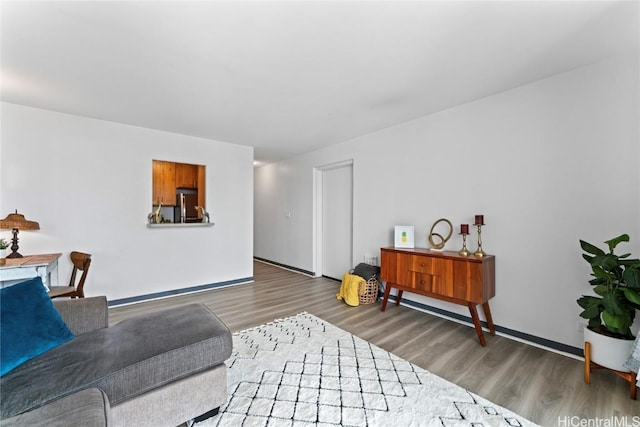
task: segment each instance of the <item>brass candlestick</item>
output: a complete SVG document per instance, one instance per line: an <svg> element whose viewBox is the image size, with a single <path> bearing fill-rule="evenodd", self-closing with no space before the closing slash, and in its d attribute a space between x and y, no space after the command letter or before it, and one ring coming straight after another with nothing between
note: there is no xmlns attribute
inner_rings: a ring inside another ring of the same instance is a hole
<svg viewBox="0 0 640 427"><path fill-rule="evenodd" d="M482 247L481 230L481 228L483 224L474 224L477 226L478 234L478 247L476 251L474 252L474 256L479 257L483 257L487 254L483 251Z"/></svg>
<svg viewBox="0 0 640 427"><path fill-rule="evenodd" d="M469 233L460 233L462 236L463 240L463 244L462 249L457 253L462 256L468 256L470 253L467 248L466 245L466 238L468 234Z"/></svg>

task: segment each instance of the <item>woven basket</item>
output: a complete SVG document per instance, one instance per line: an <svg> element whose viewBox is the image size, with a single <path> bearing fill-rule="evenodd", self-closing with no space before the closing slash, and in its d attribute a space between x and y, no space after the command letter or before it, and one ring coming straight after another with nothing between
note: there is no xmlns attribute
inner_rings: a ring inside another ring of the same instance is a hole
<svg viewBox="0 0 640 427"><path fill-rule="evenodd" d="M372 278L367 281L361 281L358 286L359 304L370 304L376 302L378 294L378 281L374 278Z"/></svg>

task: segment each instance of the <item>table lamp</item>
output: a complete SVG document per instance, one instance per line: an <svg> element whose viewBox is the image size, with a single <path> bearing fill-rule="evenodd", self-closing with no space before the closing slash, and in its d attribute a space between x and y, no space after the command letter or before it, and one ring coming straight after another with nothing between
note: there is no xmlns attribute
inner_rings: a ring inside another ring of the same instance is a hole
<svg viewBox="0 0 640 427"><path fill-rule="evenodd" d="M11 248L12 252L5 258L21 258L24 256L17 252L19 248L18 243L18 237L17 237L19 230L39 230L40 228L38 222L26 220L23 214L19 214L16 209L15 213L8 214L6 218L0 220L0 229L12 229L13 233L12 244Z"/></svg>

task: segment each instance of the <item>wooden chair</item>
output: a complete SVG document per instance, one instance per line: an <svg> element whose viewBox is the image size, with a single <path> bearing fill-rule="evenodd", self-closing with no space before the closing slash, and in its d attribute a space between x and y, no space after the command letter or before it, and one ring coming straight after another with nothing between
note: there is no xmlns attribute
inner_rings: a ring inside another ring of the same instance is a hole
<svg viewBox="0 0 640 427"><path fill-rule="evenodd" d="M74 251L70 253L70 258L72 262L73 266L70 282L68 286L51 286L48 293L51 298L61 297L84 298L83 288L91 261L91 256L92 255L80 252ZM79 281L76 284L76 276L78 271L82 271Z"/></svg>

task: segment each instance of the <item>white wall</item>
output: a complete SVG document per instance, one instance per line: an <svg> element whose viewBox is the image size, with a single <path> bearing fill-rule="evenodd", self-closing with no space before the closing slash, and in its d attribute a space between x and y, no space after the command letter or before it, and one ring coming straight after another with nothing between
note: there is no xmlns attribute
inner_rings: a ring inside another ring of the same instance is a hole
<svg viewBox="0 0 640 427"><path fill-rule="evenodd" d="M460 223L473 223L473 214L484 214L483 245L486 252L496 255L497 295L491 302L494 321L501 326L580 348L583 336L577 330L579 308L575 301L583 292L589 292L587 264L580 258L579 238L598 243L625 232L631 235L630 251L640 256L640 156L638 56L617 58L581 68L302 156L255 170L255 256L314 272L313 247L313 168L346 159L354 159L354 265L366 255L379 255L379 247L393 245L393 225L416 225L416 246L426 247L428 230L439 217L449 218L457 231L445 249L459 251L462 239L457 235ZM409 299L468 315L467 309L409 294ZM469 249L476 249L476 236L471 234ZM291 219L284 218L283 211L292 211Z"/></svg>
<svg viewBox="0 0 640 427"><path fill-rule="evenodd" d="M25 254L63 252L58 273L62 282L68 281L71 268L68 253L73 250L90 252L93 259L86 287L87 295L106 295L111 300L252 277L253 169L253 148L64 114L2 102L2 121L0 153L0 215L4 216L15 209L40 225L41 231L20 233L20 253ZM206 165L207 209L215 226L207 228L147 228L147 215L151 210L152 188L152 159L167 160ZM11 237L10 230L1 230L0 237Z"/></svg>

